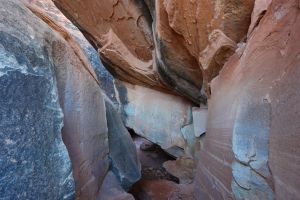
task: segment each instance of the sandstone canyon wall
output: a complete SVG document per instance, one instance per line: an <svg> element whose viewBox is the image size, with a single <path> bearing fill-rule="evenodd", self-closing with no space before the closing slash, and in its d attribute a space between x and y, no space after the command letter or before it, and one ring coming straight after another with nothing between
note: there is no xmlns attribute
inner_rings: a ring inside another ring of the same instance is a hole
<svg viewBox="0 0 300 200"><path fill-rule="evenodd" d="M113 118L107 119L105 101L115 101L113 79L109 73L103 68L96 52L77 29L60 12L51 1L18 1L11 0L1 2L1 95L1 141L5 145L1 155L1 199L101 199L100 188L112 185L120 188L119 196L128 196L122 188L119 181L111 182L105 181L111 167L110 158L114 157L113 152L120 149L115 146L109 148L109 136L113 133L108 128L109 122L116 120ZM130 165L138 170L134 171L135 181L140 177L139 164L136 162ZM136 149L132 143L124 143L123 149ZM125 155L136 161L137 155L132 152ZM128 133L120 132L118 137L122 140L127 137ZM126 166L122 166L113 172L124 171ZM8 127L15 127L16 131ZM125 126L121 123L119 127ZM118 117L117 113L113 117ZM122 176L127 178L127 174Z"/></svg>
<svg viewBox="0 0 300 200"><path fill-rule="evenodd" d="M299 199L299 149L299 93L299 73L300 59L299 36L300 32L299 1L291 1L273 0L266 6L265 2L257 1L253 15L252 27L248 35L247 42L230 58L217 78L212 81L212 96L209 102L209 109L208 128L200 158L196 185L199 191L206 191L210 198L217 199L231 198L242 199ZM257 17L258 13L265 13L265 15Z"/></svg>
<svg viewBox="0 0 300 200"><path fill-rule="evenodd" d="M54 199L107 200L134 199L127 191L141 176L141 168L134 145L127 128L158 145L178 160L165 162L164 166L169 172L179 178L181 184L171 183L177 191L187 192L195 199L300 199L300 149L299 145L300 81L300 4L298 0L87 0L69 1L65 0L0 0L0 142L3 146L0 153L0 199ZM177 199L174 194L168 199Z"/></svg>
<svg viewBox="0 0 300 200"><path fill-rule="evenodd" d="M218 72L227 57L233 53L236 43L244 39L247 33L254 0L243 1L221 0L209 1L205 0L195 1L145 1L129 1L125 0L117 1L97 1L93 0L83 1L75 1L55 0L56 5L74 22L99 51L102 59L111 72L120 80L182 95L188 98L196 104L200 101L205 101L207 94L199 92L203 83L208 89L208 83ZM217 41L215 45L211 45L212 41Z"/></svg>

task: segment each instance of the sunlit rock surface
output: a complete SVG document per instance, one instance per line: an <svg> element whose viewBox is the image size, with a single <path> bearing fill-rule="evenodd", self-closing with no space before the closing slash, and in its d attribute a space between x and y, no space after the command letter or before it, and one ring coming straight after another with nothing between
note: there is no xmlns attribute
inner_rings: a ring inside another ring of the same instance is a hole
<svg viewBox="0 0 300 200"><path fill-rule="evenodd" d="M60 26L66 29L74 38L80 47L82 48L85 55L91 64L92 68L93 68L98 79L101 83L100 86L106 94L112 101L116 102L114 90L114 86L113 82L114 78L112 76L105 68L100 60L98 52L94 48L87 40L79 30L79 29L70 22L61 12L54 4L51 0L26 0L30 6L34 6L40 9L41 12L48 16Z"/></svg>
<svg viewBox="0 0 300 200"><path fill-rule="evenodd" d="M217 78L212 83L212 96L208 105L209 111L207 133L204 140L204 145L199 159L196 181L198 199L204 198L223 199L231 198L242 199L299 199L299 190L300 176L299 172L300 162L298 158L300 137L298 133L299 115L299 101L300 95L299 91L300 61L299 35L300 33L299 2L295 0L284 1L280 0L273 0L265 14L253 22L256 26L250 29L251 33L246 44L232 56ZM257 0L257 4L263 3Z"/></svg>
<svg viewBox="0 0 300 200"><path fill-rule="evenodd" d="M58 87L59 99L64 115L64 120L63 137L69 152L72 163L74 177L76 185L76 198L81 199L95 199L99 191L102 182L109 167L108 152L109 152L106 116L104 99L95 73L89 61L78 43L68 31L51 18L42 10L36 7L31 4L27 4L33 13L48 25L56 34L58 39L51 42L52 52L51 52L54 65L54 71L57 79Z"/></svg>
<svg viewBox="0 0 300 200"><path fill-rule="evenodd" d="M23 6L18 6L20 2L0 0L0 43L0 88L2 96L0 100L0 141L4 150L0 153L1 171L0 194L5 199L68 199L74 197L74 185L68 156L60 137L60 130L64 121L63 137L70 155L75 182L77 199L133 199L121 187L126 189L138 179L139 173L130 170L139 168L126 127L133 129L136 133L159 145L178 160L166 163L165 167L183 183L190 184L187 194L183 185L162 181L145 181L146 189L137 194L143 199L280 199L299 199L300 172L299 147L299 78L300 74L299 23L299 0L189 0L149 0L139 1L117 0L91 0L81 1L53 0L61 10L78 28L71 24L53 5L49 0L26 0L27 5L36 16ZM114 103L118 103L118 109L111 103L106 106L100 87L104 90ZM97 53L116 79L114 85L113 79L101 66ZM32 174L32 165L37 173ZM7 138L7 134L17 139ZM18 168L21 164L26 167Z"/></svg>
<svg viewBox="0 0 300 200"><path fill-rule="evenodd" d="M57 41L61 41L61 38L45 24L31 13L23 4L18 1L10 0L0 0L0 95L0 142L1 146L0 157L0 199L6 200L29 199L73 199L75 192L73 176L70 161L67 150L62 140L61 134L61 130L63 126L63 113L59 103L56 77L55 76L55 64L53 60L52 50L54 49L52 42Z"/></svg>
<svg viewBox="0 0 300 200"><path fill-rule="evenodd" d="M104 0L98 1L94 0L78 1L54 0L55 4L78 26L97 49L108 69L121 80L133 84L146 86L157 90L180 94L196 104L207 101L205 96L209 96L209 81L216 76L229 56L233 53L237 43L245 39L250 21L254 0L237 1L233 0L215 0L211 1L205 0L194 1L174 0L129 1L125 0ZM213 52L208 64L209 69L203 68L200 58L204 51ZM215 36L215 31L229 42L216 46L210 44ZM209 50L210 46L215 46L213 50ZM202 86L206 89L200 92Z"/></svg>

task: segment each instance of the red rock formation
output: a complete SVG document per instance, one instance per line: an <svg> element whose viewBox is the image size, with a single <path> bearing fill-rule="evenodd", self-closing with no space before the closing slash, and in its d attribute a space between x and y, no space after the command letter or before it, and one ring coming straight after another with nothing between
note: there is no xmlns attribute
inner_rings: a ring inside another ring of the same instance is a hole
<svg viewBox="0 0 300 200"><path fill-rule="evenodd" d="M108 145L107 124L105 114L105 109L104 98L94 71L80 46L66 29L51 18L41 9L31 2L27 7L38 17L47 24L48 27L52 29L58 39L51 41L52 52L51 53L54 64L60 103L64 116L64 127L62 131L62 136L68 150L72 162L73 174L76 186L76 199L89 199L94 200L97 196L102 183L109 167L108 155L109 151Z"/></svg>
<svg viewBox="0 0 300 200"><path fill-rule="evenodd" d="M238 2L231 0L219 0L209 1L205 0L195 1L166 0L146 1L133 1L123 0L97 1L93 0L81 1L54 0L60 9L77 24L89 40L94 44L110 71L114 73L121 80L165 91L176 92L188 98L197 104L203 100L200 91L204 78L204 83L208 94L208 84L212 78L216 76L226 60L236 47L235 43L245 38L249 25L254 0L249 0ZM217 46L210 44L213 40L223 40ZM205 62L198 58L208 54L209 59ZM153 27L152 22L151 15L153 19Z"/></svg>
<svg viewBox="0 0 300 200"><path fill-rule="evenodd" d="M196 196L200 199L297 199L300 195L298 188L300 181L299 138L299 91L300 62L299 35L300 29L299 12L300 8L298 0L257 0L254 6L254 0L239 1L235 0L171 0L152 0L139 1L117 0L95 0L79 1L53 0L72 21L78 25L88 39L94 44L110 71L123 81L148 87L168 93L177 93L198 104L201 100L200 89L204 89L207 96L211 97L208 104L209 111L207 123L207 131L199 157L195 186ZM122 94L125 105L137 104L142 108L136 109L132 106L127 106L125 111L132 115L128 117L133 123L132 127L139 125L144 135L152 135L153 140L160 136L158 143L165 140L169 147L174 144L185 148L185 139L176 127L176 140L169 132L165 134L151 133L152 124L159 126L162 121L166 121L174 127L184 115L166 117L162 120L152 119L148 111L141 115L131 111L151 109L148 104L152 100L154 107L162 102L154 92L137 92L133 90L134 95ZM170 106L171 99L164 108ZM253 5L254 9L251 17Z"/></svg>
<svg viewBox="0 0 300 200"><path fill-rule="evenodd" d="M273 0L265 15L257 18L256 14L266 9L256 6L253 16L252 27L245 48L238 51L226 64L220 74L212 83L212 95L209 106L208 130L200 156L196 186L199 198L207 195L213 199L226 199L230 198L243 199L298 199L300 195L299 190L300 177L299 172L300 161L297 157L300 155L299 146L300 139L298 126L300 122L299 102L300 94L298 89L300 85L299 79L300 73L300 53L299 36L300 32L299 1L293 0Z"/></svg>

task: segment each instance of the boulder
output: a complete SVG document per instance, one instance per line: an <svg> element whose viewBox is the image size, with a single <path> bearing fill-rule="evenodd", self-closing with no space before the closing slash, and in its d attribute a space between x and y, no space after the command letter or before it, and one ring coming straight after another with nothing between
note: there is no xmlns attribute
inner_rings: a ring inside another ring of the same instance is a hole
<svg viewBox="0 0 300 200"><path fill-rule="evenodd" d="M196 190L198 198L225 199L231 198L240 199L298 199L300 195L298 187L300 182L300 160L296 157L300 153L299 143L300 139L298 127L300 120L299 102L300 94L298 89L300 85L299 79L300 73L300 53L299 36L300 32L299 1L293 0L286 1L282 0L273 0L262 19L254 22L256 25L249 36L247 43L235 54L230 58L217 78L212 81L211 88L212 95L208 105L208 125L203 147L199 158L196 180ZM262 2L258 0L257 4Z"/></svg>
<svg viewBox="0 0 300 200"><path fill-rule="evenodd" d="M70 2L62 0L54 0L55 4L83 31L85 35L93 44L97 49L100 54L102 59L107 67L120 79L133 83L137 83L147 85L158 88L166 88L158 81L158 75L153 68L153 43L151 26L152 20L143 1L128 1L124 0L118 1L112 1L100 0L102 1L89 0L84 2L78 1L74 1Z"/></svg>
<svg viewBox="0 0 300 200"><path fill-rule="evenodd" d="M158 91L147 88L118 81L116 84L118 98L123 111L122 115L126 126L134 130L139 135L160 146L172 154L172 150L168 151L168 149L178 149L173 152L177 152L179 147L183 152L188 145L188 141L185 140L190 134L194 139L194 133L192 130L186 131L182 131L182 128L192 123L192 108L190 103L181 97L163 93ZM177 153L174 156L181 154Z"/></svg>
<svg viewBox="0 0 300 200"><path fill-rule="evenodd" d="M62 140L61 131L64 124L64 116L59 103L57 84L55 73L55 65L53 61L52 48L52 41L61 40L58 35L24 6L20 1L10 0L1 0L0 19L0 89L1 96L0 101L0 142L1 146L0 157L0 199L6 200L19 199L73 199L75 192L71 163L67 150Z"/></svg>
<svg viewBox="0 0 300 200"><path fill-rule="evenodd" d="M102 0L75 1L59 0L54 0L55 4L78 26L97 49L102 59L111 72L119 79L135 85L145 86L157 90L183 96L198 105L202 102L206 104L206 99L209 94L209 83L218 73L229 56L233 54L237 43L245 40L250 21L254 0L237 1L233 0L200 0L196 1L176 0L147 0L143 1L113 0L108 1ZM206 53L210 53L208 60L203 61L206 57ZM203 67L203 62L208 66ZM219 45L210 44L214 42Z"/></svg>
<svg viewBox="0 0 300 200"><path fill-rule="evenodd" d="M105 104L106 106L106 113L108 130L109 150L109 155L111 162L111 170L115 175L119 182L122 187L126 190L130 189L131 186L141 178L141 168L140 161L138 160L136 148L134 143L128 131L124 125L122 121L121 114L118 112L116 107L107 99Z"/></svg>
<svg viewBox="0 0 300 200"><path fill-rule="evenodd" d="M81 199L96 199L99 190L102 182L108 170L109 164L109 160L107 155L109 150L108 145L108 141L105 106L103 96L95 72L77 42L64 27L57 23L42 10L27 3L27 7L31 10L26 10L32 15L26 16L29 20L36 20L31 23L25 24L29 28L28 38L34 39L36 36L32 34L32 31L39 33L40 40L34 40L36 43L28 43L29 48L35 45L46 52L50 63L53 78L57 83L58 100L62 109L64 125L62 132L63 139L68 149L72 164L73 174L76 185L76 198ZM19 23L24 19L17 19ZM15 31L19 34L21 31ZM22 12L19 12L23 17ZM38 44L42 45L40 48Z"/></svg>

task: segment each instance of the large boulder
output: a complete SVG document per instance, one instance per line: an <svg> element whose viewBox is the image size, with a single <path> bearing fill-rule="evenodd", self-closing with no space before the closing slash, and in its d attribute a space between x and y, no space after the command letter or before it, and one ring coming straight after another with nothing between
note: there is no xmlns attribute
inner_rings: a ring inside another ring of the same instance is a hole
<svg viewBox="0 0 300 200"><path fill-rule="evenodd" d="M105 104L106 106L106 113L108 129L109 149L109 155L111 162L111 169L117 178L122 187L126 190L129 190L131 186L141 178L141 168L140 161L138 160L136 148L134 143L128 131L124 125L120 114L115 106L107 99Z"/></svg>
<svg viewBox="0 0 300 200"><path fill-rule="evenodd" d="M53 0L58 7L78 26L98 50L107 67L121 80L133 84L146 86L157 90L180 94L196 104L207 101L205 96L209 96L209 83L218 73L229 56L233 54L237 43L245 39L250 22L254 0L237 1L233 0L200 0L196 1L176 0L148 0L144 1L112 0L95 0L79 1ZM203 86L207 95L200 91Z"/></svg>
<svg viewBox="0 0 300 200"><path fill-rule="evenodd" d="M195 141L196 139L193 128L192 113L192 108L191 103L182 98L182 97L164 93L154 90L136 85L132 85L121 81L116 81L117 95L121 105L122 115L126 126L134 130L139 135L159 145L165 150L176 157L177 157L183 154L185 150L189 151L190 142Z"/></svg>
<svg viewBox="0 0 300 200"><path fill-rule="evenodd" d="M199 160L196 181L196 189L199 199L207 198L216 199L226 199L230 198L241 199L299 199L300 169L300 161L297 157L300 153L299 143L300 139L299 131L300 107L299 102L300 94L299 89L300 81L300 49L299 36L300 32L299 1L293 0L273 0L270 5L266 4L262 7L256 6L258 10L253 12L266 14L259 17L253 17L255 26L250 29L251 33L246 44L241 47L225 66L218 77L212 83L212 96L208 106L209 110L207 132ZM263 2L258 0L256 5ZM267 8L266 13L261 11Z"/></svg>
<svg viewBox="0 0 300 200"><path fill-rule="evenodd" d="M61 133L61 129L64 125L63 120L63 113L59 103L57 85L55 74L55 66L52 55L52 40L60 40L58 35L39 19L32 14L20 1L8 0L0 0L0 6L0 95L0 142L1 146L0 157L0 199L7 200L30 199L73 199L75 192L71 164L67 150L62 140Z"/></svg>
<svg viewBox="0 0 300 200"><path fill-rule="evenodd" d="M83 31L86 37L90 40L100 53L104 62L109 69L122 80L134 83L144 84L155 87L164 88L162 84L157 81L157 74L153 69L153 44L151 25L151 19L150 15L147 15L147 7L140 1L109 1L103 0L97 1L93 0L81 1L73 1L71 2L59 0L54 3Z"/></svg>
<svg viewBox="0 0 300 200"><path fill-rule="evenodd" d="M106 112L104 98L95 73L89 61L80 46L70 33L63 27L51 18L43 10L31 5L27 6L56 33L56 38L49 38L51 46L51 53L54 66L54 70L57 80L59 99L64 115L64 120L63 137L69 152L72 163L74 177L76 184L76 198L81 199L96 199L103 180L109 168L109 163L108 154L109 150L108 141L108 134L106 118Z"/></svg>

